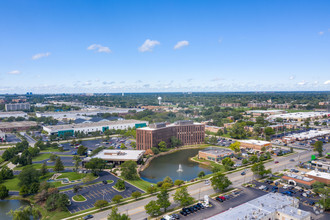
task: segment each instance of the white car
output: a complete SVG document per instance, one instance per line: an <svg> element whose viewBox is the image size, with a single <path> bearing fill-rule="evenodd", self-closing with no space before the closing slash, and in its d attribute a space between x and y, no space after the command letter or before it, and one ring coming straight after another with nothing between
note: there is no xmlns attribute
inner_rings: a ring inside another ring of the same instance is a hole
<svg viewBox="0 0 330 220"><path fill-rule="evenodd" d="M258 188L261 190L262 190L266 188L266 187L267 186L263 185Z"/></svg>
<svg viewBox="0 0 330 220"><path fill-rule="evenodd" d="M288 187L288 185L284 185L283 188L283 189L287 189Z"/></svg>
<svg viewBox="0 0 330 220"><path fill-rule="evenodd" d="M168 215L164 215L163 218L167 220L174 220L174 218Z"/></svg>
<svg viewBox="0 0 330 220"><path fill-rule="evenodd" d="M205 180L205 185L210 185L210 181L209 180Z"/></svg>

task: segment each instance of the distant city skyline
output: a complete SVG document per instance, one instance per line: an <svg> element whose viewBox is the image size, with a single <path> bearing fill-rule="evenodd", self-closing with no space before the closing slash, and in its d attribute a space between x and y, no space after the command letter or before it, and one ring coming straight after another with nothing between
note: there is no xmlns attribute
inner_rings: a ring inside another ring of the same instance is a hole
<svg viewBox="0 0 330 220"><path fill-rule="evenodd" d="M0 49L0 94L9 93L93 93L180 92L283 91L330 91L330 1L261 1L188 1L161 0L157 1L63 1L39 1L5 0L0 2L0 28L1 32Z"/></svg>

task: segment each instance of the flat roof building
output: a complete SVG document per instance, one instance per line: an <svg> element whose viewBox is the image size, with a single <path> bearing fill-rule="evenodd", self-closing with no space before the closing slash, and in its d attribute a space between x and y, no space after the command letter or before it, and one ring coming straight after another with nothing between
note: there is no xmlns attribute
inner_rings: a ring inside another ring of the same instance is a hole
<svg viewBox="0 0 330 220"><path fill-rule="evenodd" d="M5 142L6 140L6 134L5 133L0 131L0 142Z"/></svg>
<svg viewBox="0 0 330 220"><path fill-rule="evenodd" d="M294 174L286 174L282 176L282 179L289 183L290 184L299 186L307 188L311 189L312 185L317 181L311 178L306 177Z"/></svg>
<svg viewBox="0 0 330 220"><path fill-rule="evenodd" d="M282 138L286 142L290 141L303 140L307 140L312 139L318 137L325 136L330 134L330 130L311 130L309 131L296 134L288 135Z"/></svg>
<svg viewBox="0 0 330 220"><path fill-rule="evenodd" d="M217 162L221 161L222 159L226 157L230 157L234 156L234 152L232 150L221 148L216 147L214 148L210 148L202 150L201 149L198 153L198 158L201 159L209 160Z"/></svg>
<svg viewBox="0 0 330 220"><path fill-rule="evenodd" d="M271 142L259 140L238 140L239 143L240 141L240 147L243 148L253 149L259 151L261 151L263 147L266 147L266 150L270 148L271 148L272 145Z"/></svg>
<svg viewBox="0 0 330 220"><path fill-rule="evenodd" d="M284 219L297 220L311 220L311 213L303 210L299 209L299 200L293 197L286 196L278 193L269 193L264 195L245 203L216 215L207 220L245 220L249 219L268 220Z"/></svg>
<svg viewBox="0 0 330 220"><path fill-rule="evenodd" d="M142 128L137 129L136 134L136 139L137 149L142 150L146 150L158 146L159 142L164 141L168 145L170 145L170 141L173 136L180 140L182 145L187 145L200 144L204 143L205 133L205 125L200 123L196 123L192 121L178 121L172 124L166 125L166 123L158 123L152 124L148 127Z"/></svg>
<svg viewBox="0 0 330 220"><path fill-rule="evenodd" d="M120 164L123 162L132 160L133 161L139 162L142 160L144 152L146 151L142 150L110 150L106 149L99 152L99 153L91 157L88 157L83 160L84 163L88 162L90 159L95 158L99 158L106 161L107 163L116 164Z"/></svg>
<svg viewBox="0 0 330 220"><path fill-rule="evenodd" d="M272 115L267 118L269 120L273 120L277 118L281 118L286 120L290 120L301 121L307 119L313 119L311 120L317 119L325 117L323 116L329 117L330 113L326 112L297 112L295 113L290 113L284 114Z"/></svg>
<svg viewBox="0 0 330 220"><path fill-rule="evenodd" d="M148 121L132 120L121 120L117 121L108 121L92 122L88 123L72 124L57 125L51 126L43 126L43 130L47 131L49 135L59 135L57 136L63 135L67 133L73 136L75 132L79 132L88 133L92 132L99 131L103 132L109 129L111 130L113 129L117 130L118 129L124 130L126 129L136 127L134 128L144 127L148 125Z"/></svg>
<svg viewBox="0 0 330 220"><path fill-rule="evenodd" d="M15 118L20 117L24 117L24 118L28 116L27 113L20 111L12 111L8 112L0 112L0 118L4 118L15 117Z"/></svg>
<svg viewBox="0 0 330 220"><path fill-rule="evenodd" d="M15 130L17 131L21 131L29 129L29 128L34 127L38 125L36 122L32 121L21 121L17 122L0 122L0 131L7 132L11 132Z"/></svg>
<svg viewBox="0 0 330 220"><path fill-rule="evenodd" d="M5 111L13 111L26 110L30 110L30 103L11 103L9 104L5 104Z"/></svg>
<svg viewBox="0 0 330 220"><path fill-rule="evenodd" d="M307 173L306 172L306 176L315 180L322 183L329 184L330 184L330 173L316 171L314 170L311 171Z"/></svg>
<svg viewBox="0 0 330 220"><path fill-rule="evenodd" d="M245 113L250 114L254 116L269 115L275 115L285 113L287 112L283 110L252 110L248 111Z"/></svg>

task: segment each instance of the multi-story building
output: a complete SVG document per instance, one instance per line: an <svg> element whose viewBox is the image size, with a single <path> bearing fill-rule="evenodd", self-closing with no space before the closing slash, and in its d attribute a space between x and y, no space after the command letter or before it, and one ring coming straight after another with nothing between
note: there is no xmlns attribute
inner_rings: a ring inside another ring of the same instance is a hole
<svg viewBox="0 0 330 220"><path fill-rule="evenodd" d="M205 131L205 125L200 123L195 123L192 121L179 121L172 124L166 125L166 123L160 123L152 124L148 127L142 128L137 129L136 135L137 149L140 150L146 150L158 146L159 142L164 141L168 145L170 145L170 141L173 136L180 140L182 145L187 145L200 144L204 143Z"/></svg>
<svg viewBox="0 0 330 220"><path fill-rule="evenodd" d="M121 120L117 121L105 121L95 122L76 124L66 124L62 125L46 126L43 127L43 130L47 131L49 135L56 135L60 136L63 135L68 134L72 136L76 132L89 133L98 131L103 132L109 129L111 130L113 129L118 130L116 129L124 130L135 127L135 128L144 127L148 125L148 121L130 120Z"/></svg>
<svg viewBox="0 0 330 220"><path fill-rule="evenodd" d="M30 103L12 103L8 104L5 104L5 110L8 111L15 111L26 110L30 110Z"/></svg>

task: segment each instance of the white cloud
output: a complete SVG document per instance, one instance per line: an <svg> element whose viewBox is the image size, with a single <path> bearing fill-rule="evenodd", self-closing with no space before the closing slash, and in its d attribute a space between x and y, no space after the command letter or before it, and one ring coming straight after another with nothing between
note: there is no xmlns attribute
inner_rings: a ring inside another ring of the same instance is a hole
<svg viewBox="0 0 330 220"><path fill-rule="evenodd" d="M291 80L295 79L295 76L293 75L289 77L289 80Z"/></svg>
<svg viewBox="0 0 330 220"><path fill-rule="evenodd" d="M325 85L329 85L330 84L330 80L328 80L324 82Z"/></svg>
<svg viewBox="0 0 330 220"><path fill-rule="evenodd" d="M103 84L106 85L110 85L116 83L113 81L109 82L105 81L103 81Z"/></svg>
<svg viewBox="0 0 330 220"><path fill-rule="evenodd" d="M222 78L218 77L214 78L210 81L219 81L224 80Z"/></svg>
<svg viewBox="0 0 330 220"><path fill-rule="evenodd" d="M319 35L323 35L324 33L324 31L320 31L319 34Z"/></svg>
<svg viewBox="0 0 330 220"><path fill-rule="evenodd" d="M299 85L306 85L307 83L307 82L303 80L303 81L296 83Z"/></svg>
<svg viewBox="0 0 330 220"><path fill-rule="evenodd" d="M140 52L152 52L154 47L157 45L161 44L160 43L159 41L147 39L143 44L143 45L138 48Z"/></svg>
<svg viewBox="0 0 330 220"><path fill-rule="evenodd" d="M316 86L319 82L318 81L314 81L314 83Z"/></svg>
<svg viewBox="0 0 330 220"><path fill-rule="evenodd" d="M94 50L95 52L99 52L99 53L103 52L106 53L110 53L112 52L109 47L106 47L99 44L94 44L90 45L87 49L88 50Z"/></svg>
<svg viewBox="0 0 330 220"><path fill-rule="evenodd" d="M33 56L32 57L33 60L35 60L45 57L47 57L52 54L49 52L45 52L47 53L42 53L36 54Z"/></svg>
<svg viewBox="0 0 330 220"><path fill-rule="evenodd" d="M183 41L181 41L177 42L177 43L174 47L175 51L177 49L180 49L181 48L189 45L189 42L185 40Z"/></svg>
<svg viewBox="0 0 330 220"><path fill-rule="evenodd" d="M17 75L21 73L19 70L15 70L8 72L8 74Z"/></svg>

